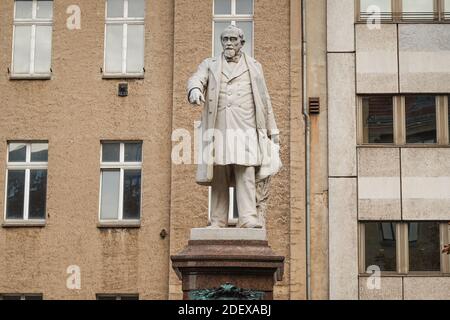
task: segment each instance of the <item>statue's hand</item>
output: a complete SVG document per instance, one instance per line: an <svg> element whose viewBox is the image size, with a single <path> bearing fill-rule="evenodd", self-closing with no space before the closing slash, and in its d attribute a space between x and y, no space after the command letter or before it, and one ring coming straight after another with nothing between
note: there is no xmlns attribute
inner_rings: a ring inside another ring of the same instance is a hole
<svg viewBox="0 0 450 320"><path fill-rule="evenodd" d="M192 90L189 97L189 101L191 104L200 105L201 103L205 103L205 99L203 94L200 89L196 88Z"/></svg>
<svg viewBox="0 0 450 320"><path fill-rule="evenodd" d="M273 142L278 145L280 144L280 139L278 134L276 135L271 135L271 137L270 137Z"/></svg>

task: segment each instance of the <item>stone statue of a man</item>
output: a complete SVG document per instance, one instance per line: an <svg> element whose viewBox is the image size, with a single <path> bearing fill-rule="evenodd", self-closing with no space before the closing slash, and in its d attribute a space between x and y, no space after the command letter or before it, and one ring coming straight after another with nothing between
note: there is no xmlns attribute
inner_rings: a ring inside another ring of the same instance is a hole
<svg viewBox="0 0 450 320"><path fill-rule="evenodd" d="M197 183L211 186L211 228L223 228L228 226L229 188L234 185L239 215L239 228L264 228L264 220L258 212L257 207L266 207L257 203L261 199L266 200L265 195L257 194L257 190L266 190L269 178L280 170L281 164L279 157L279 135L261 65L254 59L242 51L245 42L243 30L231 25L220 34L223 52L219 57L205 59L198 68L197 72L189 79L187 88L189 102L194 105L205 104L202 115L201 128L202 138L201 159L197 172Z"/></svg>

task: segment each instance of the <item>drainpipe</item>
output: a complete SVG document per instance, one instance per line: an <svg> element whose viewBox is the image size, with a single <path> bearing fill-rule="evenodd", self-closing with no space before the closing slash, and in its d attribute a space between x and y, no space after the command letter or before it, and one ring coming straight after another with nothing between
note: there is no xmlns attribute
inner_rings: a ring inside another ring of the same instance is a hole
<svg viewBox="0 0 450 320"><path fill-rule="evenodd" d="M305 158L306 163L305 186L306 190L305 194L306 200L305 214L306 216L305 220L306 224L306 300L312 300L311 291L311 206L310 199L311 191L310 187L311 173L311 131L311 124L307 99L307 57L306 18L306 0L302 0L302 56L303 78L302 84L303 102L303 114L305 121Z"/></svg>

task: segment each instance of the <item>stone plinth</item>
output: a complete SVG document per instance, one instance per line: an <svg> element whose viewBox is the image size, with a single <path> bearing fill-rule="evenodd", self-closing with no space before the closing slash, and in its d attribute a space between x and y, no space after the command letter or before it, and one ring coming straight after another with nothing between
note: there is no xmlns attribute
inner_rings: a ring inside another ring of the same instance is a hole
<svg viewBox="0 0 450 320"><path fill-rule="evenodd" d="M207 296L217 298L223 298L224 286L230 284L235 287L232 292L234 298L256 297L266 300L273 300L273 288L277 280L282 281L284 261L284 257L276 255L268 244L265 230L249 229L205 229L191 229L191 238L186 248L178 254L171 257L173 268L182 282L183 296L185 300L197 299ZM227 291L226 295L231 293Z"/></svg>

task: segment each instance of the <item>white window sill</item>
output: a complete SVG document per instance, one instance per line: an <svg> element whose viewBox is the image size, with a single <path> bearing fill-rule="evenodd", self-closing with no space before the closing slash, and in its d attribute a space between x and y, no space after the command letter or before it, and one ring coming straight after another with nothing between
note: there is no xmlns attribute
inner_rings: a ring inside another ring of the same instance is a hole
<svg viewBox="0 0 450 320"><path fill-rule="evenodd" d="M102 78L105 79L144 79L144 74L113 74L103 73Z"/></svg>
<svg viewBox="0 0 450 320"><path fill-rule="evenodd" d="M22 227L45 227L46 225L46 221L44 220L6 220L2 223L2 227L8 228Z"/></svg>
<svg viewBox="0 0 450 320"><path fill-rule="evenodd" d="M112 220L110 221L99 221L97 225L98 228L140 228L141 226L141 221L139 220L125 220L121 221L117 220Z"/></svg>
<svg viewBox="0 0 450 320"><path fill-rule="evenodd" d="M51 74L11 74L9 77L10 80L51 80Z"/></svg>

